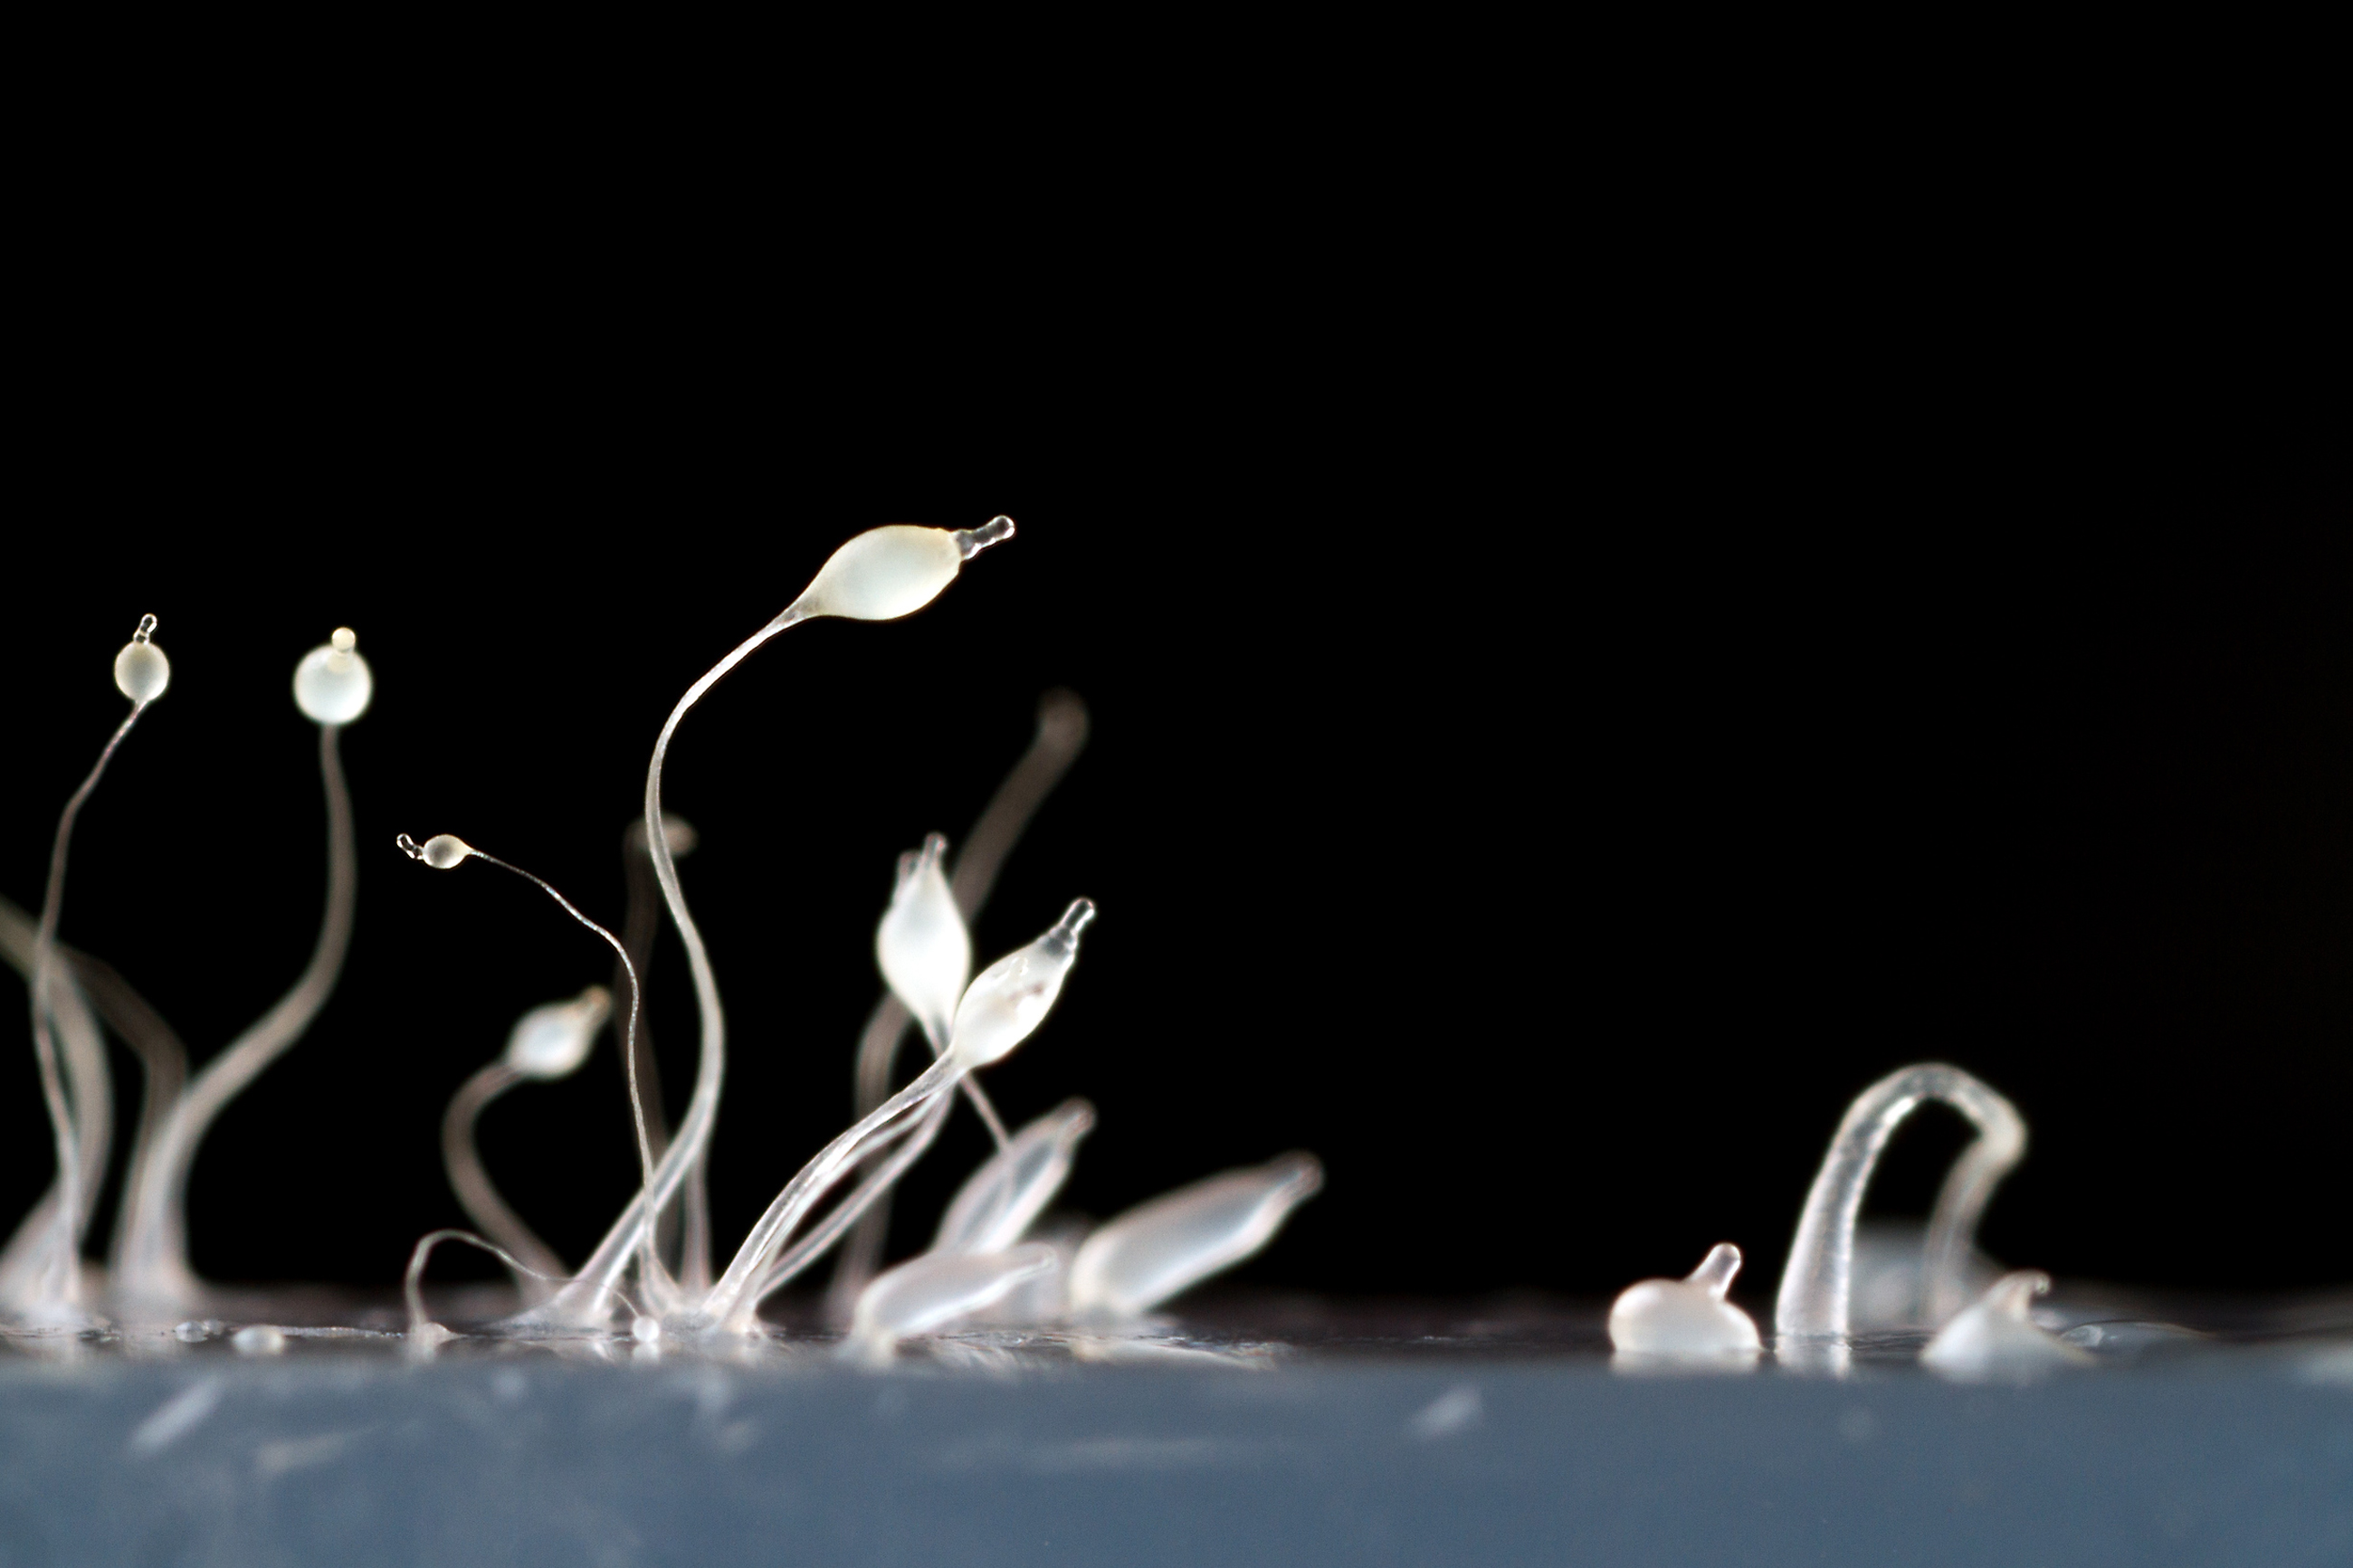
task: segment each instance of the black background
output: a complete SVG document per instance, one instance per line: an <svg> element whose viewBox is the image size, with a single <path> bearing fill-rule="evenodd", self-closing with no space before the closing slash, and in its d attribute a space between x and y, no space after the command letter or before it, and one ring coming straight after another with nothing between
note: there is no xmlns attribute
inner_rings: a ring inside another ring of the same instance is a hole
<svg viewBox="0 0 2353 1568"><path fill-rule="evenodd" d="M1829 122L1810 150L1708 138L1680 153L1614 134L1540 170L1379 112L1260 156L1165 137L1082 155L1059 123L1027 162L997 139L911 152L855 218L808 185L851 177L814 155L738 183L649 146L583 162L572 126L545 128L545 155L375 146L332 168L268 130L248 168L156 153L137 246L91 215L48 234L22 313L0 623L0 894L34 908L58 810L122 712L108 661L145 611L175 671L81 821L63 935L117 965L206 1058L292 984L314 940L325 859L313 731L290 701L292 667L337 624L356 627L378 690L344 741L363 847L357 934L337 993L307 1037L215 1124L191 1186L194 1260L216 1279L394 1282L417 1235L461 1217L438 1169L440 1109L526 1009L608 974L604 950L527 887L480 866L440 876L399 857L393 836L453 831L619 920L620 844L661 719L692 679L792 598L833 546L875 523L1020 521L934 605L902 624L807 626L760 651L685 722L667 798L703 836L683 869L733 1021L712 1181L723 1244L849 1116L853 1040L879 991L870 944L897 855L932 829L961 836L1028 739L1039 692L1067 684L1092 709L1093 742L1016 852L976 932L983 962L1034 936L1078 893L1103 910L1056 1016L987 1081L1016 1120L1083 1093L1102 1112L1066 1196L1100 1215L1222 1167L1311 1148L1329 1183L1243 1279L1329 1292L1462 1294L1524 1287L1599 1295L1738 1241L1746 1298L1767 1300L1809 1179L1848 1098L1904 1062L1954 1060L2020 1105L2032 1145L1987 1216L1993 1253L2060 1274L2226 1290L2342 1283L2343 1109L2353 1100L2353 521L2346 508L2341 272L2309 192L2267 191L2200 136L2126 157L2131 126L1990 153L1974 125L1906 152ZM518 1089L484 1118L485 1157L513 1204L569 1258L583 1257L634 1182L621 1075L608 1047L571 1081ZM52 1164L29 1047L0 1072L0 1209L31 1203ZM1961 1131L1932 1109L1893 1146L1872 1209L1922 1212ZM897 1247L914 1247L985 1142L965 1114L902 1188ZM692 997L666 937L649 1005L673 1110L692 1076ZM1547 146L1528 103L1480 119L1513 147Z"/></svg>
<svg viewBox="0 0 2353 1568"><path fill-rule="evenodd" d="M935 828L960 837L1029 736L1038 694L1065 683L1091 704L1094 740L1013 858L976 930L982 962L1031 937L1082 892L1103 909L1058 1014L987 1082L1011 1120L1083 1093L1102 1112L1066 1197L1100 1215L1216 1169L1305 1147L1325 1159L1329 1184L1244 1279L1342 1293L1604 1292L1736 1239L1751 1257L1745 1294L1767 1299L1812 1168L1848 1097L1906 1060L1947 1058L1988 1078L2028 1116L2033 1142L1986 1225L1996 1255L2066 1275L2223 1289L2334 1283L2353 1037L2353 559L2334 495L2236 471L2153 486L2054 458L2027 500L1975 480L1829 483L1798 465L1681 485L1639 453L1576 483L1412 457L1341 481L1327 465L1374 454L1327 431L1307 448L1184 464L1173 445L978 459L970 486L691 480L486 496L398 476L344 494L293 483L123 548L95 507L58 527L0 636L10 683L0 892L35 908L54 814L121 713L108 663L141 612L157 613L174 679L122 751L79 829L63 933L118 965L206 1058L292 983L315 933L324 868L314 736L287 690L293 663L336 624L357 627L378 691L344 739L363 847L357 939L334 999L304 1039L216 1123L192 1184L195 1261L211 1278L392 1282L416 1235L462 1219L438 1172L438 1110L526 1008L607 977L605 951L525 886L479 866L436 875L397 855L394 834L450 832L538 872L617 926L620 841L660 719L690 681L787 601L841 538L887 520L971 527L1002 509L1022 528L915 618L800 627L758 653L685 722L667 797L703 835L683 878L713 950L733 1040L712 1173L719 1234L731 1244L794 1168L847 1121L853 1039L878 991L870 942L897 853ZM567 1258L583 1257L633 1183L623 1089L610 1039L573 1080L516 1089L483 1122L485 1156L510 1198ZM1871 1207L1922 1212L1961 1124L1934 1110L1899 1139ZM28 1049L5 1101L0 1188L29 1204L51 1163ZM913 1248L985 1143L965 1115L902 1189L897 1247ZM692 1078L692 1001L673 937L664 937L650 1005L674 1111Z"/></svg>

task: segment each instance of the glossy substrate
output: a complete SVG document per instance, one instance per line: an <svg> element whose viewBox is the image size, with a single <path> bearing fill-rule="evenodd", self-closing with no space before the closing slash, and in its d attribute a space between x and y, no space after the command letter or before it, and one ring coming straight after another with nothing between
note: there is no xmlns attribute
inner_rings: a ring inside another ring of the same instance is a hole
<svg viewBox="0 0 2353 1568"><path fill-rule="evenodd" d="M2116 1330L2097 1369L2021 1386L1947 1384L1907 1363L1917 1335L1866 1342L1852 1374L1627 1375L1609 1367L1596 1311L1531 1303L1351 1309L1263 1300L1116 1342L982 1332L935 1342L880 1373L846 1365L826 1336L793 1334L729 1353L461 1340L423 1363L366 1329L292 1334L282 1355L240 1355L220 1336L191 1345L17 1339L0 1366L0 1543L7 1561L65 1563L2329 1563L2353 1552L2353 1367L2341 1301L2252 1316L2210 1310L2214 1337Z"/></svg>

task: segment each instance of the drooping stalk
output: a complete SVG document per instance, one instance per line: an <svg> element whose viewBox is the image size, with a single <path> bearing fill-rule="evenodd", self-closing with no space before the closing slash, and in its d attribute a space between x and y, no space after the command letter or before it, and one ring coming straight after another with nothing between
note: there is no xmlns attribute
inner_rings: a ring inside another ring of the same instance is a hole
<svg viewBox="0 0 2353 1568"><path fill-rule="evenodd" d="M580 925L602 940L621 963L626 991L632 1002L623 1041L623 1058L629 1067L628 1087L636 1143L640 1161L641 1194L654 1170L643 1100L635 1072L634 1045L638 1023L637 1008L640 992L636 968L620 939L589 917L550 883L530 871L448 835L437 836L420 846L404 832L396 838L396 847L412 858L437 869L449 870L470 859L480 859L534 885ZM649 1255L643 1260L648 1290L666 1302L674 1297L674 1288L658 1259ZM470 1123L467 1151L471 1152Z"/></svg>
<svg viewBox="0 0 2353 1568"><path fill-rule="evenodd" d="M201 1289L188 1260L185 1229L185 1188L193 1160L206 1131L224 1108L301 1037L331 994L348 948L355 907L356 854L350 797L340 763L338 724L320 725L320 763L328 819L328 873L324 915L311 958L290 991L196 1074L166 1117L135 1186L127 1186L114 1258L116 1289L127 1297L164 1306L186 1303Z"/></svg>
<svg viewBox="0 0 2353 1568"><path fill-rule="evenodd" d="M2005 1098L1964 1070L1944 1064L1919 1064L1901 1069L1869 1087L1849 1106L1810 1189L1778 1293L1775 1327L1778 1340L1835 1344L1849 1333L1854 1229L1870 1176L1894 1128L1926 1100L1940 1100L1970 1119L1979 1136L1950 1173L1937 1202L1924 1258L1924 1301L1947 1301L1955 1295L1978 1219L1999 1180L2023 1156L2025 1124Z"/></svg>
<svg viewBox="0 0 2353 1568"><path fill-rule="evenodd" d="M561 1260L502 1198L482 1166L473 1133L483 1108L524 1078L501 1059L489 1063L466 1080L445 1111L442 1132L445 1168L461 1205L482 1231L521 1262L515 1281L527 1300L545 1292L535 1286L538 1279L559 1280L567 1273Z"/></svg>
<svg viewBox="0 0 2353 1568"><path fill-rule="evenodd" d="M534 1278L551 1285L557 1282L554 1275L535 1272L532 1267L491 1240L454 1227L431 1231L416 1244L403 1279L403 1293L408 1314L407 1337L411 1352L429 1353L453 1334L428 1318L422 1300L422 1277L434 1249L443 1241L459 1241L491 1254L519 1277Z"/></svg>
<svg viewBox="0 0 2353 1568"><path fill-rule="evenodd" d="M2023 1121L2006 1099L1986 1088L1988 1121L1978 1121L1980 1131L1949 1170L1932 1209L1923 1252L1923 1286L1920 1295L1927 1328L1940 1327L1968 1304L1968 1271L1978 1222L1998 1184L2022 1157L2027 1138Z"/></svg>

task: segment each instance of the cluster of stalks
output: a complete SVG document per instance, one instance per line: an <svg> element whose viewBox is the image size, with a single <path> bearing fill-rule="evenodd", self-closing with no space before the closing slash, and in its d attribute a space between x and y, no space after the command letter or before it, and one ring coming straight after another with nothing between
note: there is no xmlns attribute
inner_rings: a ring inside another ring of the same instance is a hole
<svg viewBox="0 0 2353 1568"><path fill-rule="evenodd" d="M662 807L662 769L681 721L711 688L767 641L808 620L894 620L927 605L976 555L1015 531L1005 517L970 531L894 526L859 534L833 554L801 595L690 687L659 731L646 775L642 815L623 842L633 896L618 937L539 877L448 834L397 844L414 860L443 871L478 860L528 880L611 950L614 983L527 1014L501 1058L466 1080L444 1118L443 1148L453 1188L483 1233L439 1230L419 1241L406 1272L411 1345L427 1352L454 1336L425 1313L420 1282L434 1247L452 1238L491 1250L512 1272L525 1305L489 1331L511 1337L600 1337L622 1329L638 1342L762 1333L761 1304L839 1245L830 1299L859 1354L885 1357L901 1340L974 1319L1117 1326L1266 1244L1291 1210L1320 1185L1320 1167L1303 1153L1195 1184L1092 1229L1047 1214L1094 1114L1076 1100L1017 1131L1008 1130L974 1075L1017 1048L1052 1010L1096 910L1082 898L1038 939L973 974L968 925L1027 822L1085 742L1085 709L1067 692L1048 695L1035 742L984 814L951 869L941 837L905 856L876 941L887 990L858 1047L856 1121L786 1182L723 1268L714 1271L705 1174L727 1058L725 1018L710 955L681 891L675 861L693 847L693 831ZM84 1279L81 1249L111 1130L100 1017L139 1055L147 1087L102 1297L127 1331L198 1310L208 1296L187 1260L184 1194L196 1147L222 1108L301 1036L332 988L351 932L357 859L336 739L367 708L373 679L347 628L302 660L294 681L298 706L319 725L329 828L327 908L313 957L285 998L190 1078L182 1042L111 968L58 941L74 821L122 742L170 680L149 616L116 660L116 681L133 706L61 815L38 920L0 904L0 946L28 979L35 1048L58 1158L58 1179L0 1256L0 1318L21 1332L86 1329L104 1323ZM514 1085L574 1071L609 1022L626 1068L639 1171L638 1188L584 1265L570 1270L500 1196L473 1145L480 1110ZM997 1151L965 1184L927 1251L886 1271L880 1268L892 1185L930 1147L959 1099L982 1117ZM693 983L702 1035L693 1087L676 1126L667 1121L644 1018L643 973L663 916L677 929ZM932 1059L912 1080L893 1089L897 1053L911 1026L923 1035Z"/></svg>

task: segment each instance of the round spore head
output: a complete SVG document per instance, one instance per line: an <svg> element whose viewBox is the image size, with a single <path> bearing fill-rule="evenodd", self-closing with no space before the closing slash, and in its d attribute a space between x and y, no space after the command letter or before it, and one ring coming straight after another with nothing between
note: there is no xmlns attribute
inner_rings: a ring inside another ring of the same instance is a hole
<svg viewBox="0 0 2353 1568"><path fill-rule="evenodd" d="M506 1064L522 1076L542 1079L559 1079L575 1071L587 1057L597 1033L610 1016L610 994L603 986L592 985L573 1000L535 1007L519 1021L510 1037L505 1052Z"/></svg>
<svg viewBox="0 0 2353 1568"><path fill-rule="evenodd" d="M131 641L118 652L113 664L113 677L119 690L136 704L143 705L163 694L169 685L170 663L164 653L149 639L156 623L154 616L143 616Z"/></svg>
<svg viewBox="0 0 2353 1568"><path fill-rule="evenodd" d="M321 724L344 724L364 714L372 697L373 682L369 666L355 647L355 637L349 628L336 628L329 643L311 650L299 664L293 680L294 698L303 715Z"/></svg>

